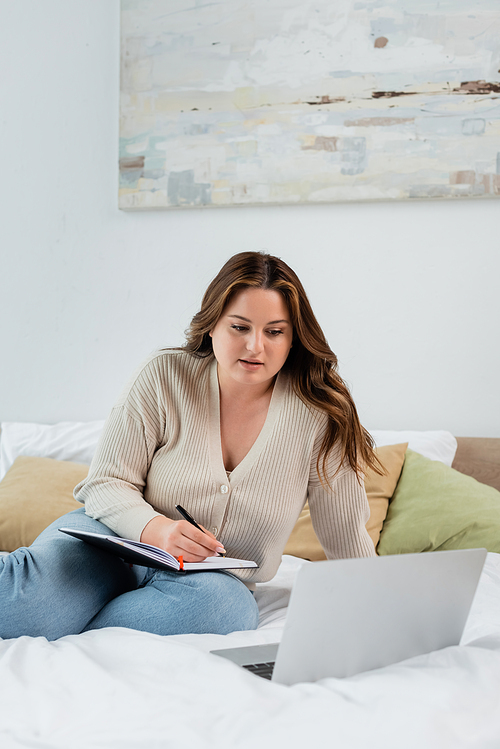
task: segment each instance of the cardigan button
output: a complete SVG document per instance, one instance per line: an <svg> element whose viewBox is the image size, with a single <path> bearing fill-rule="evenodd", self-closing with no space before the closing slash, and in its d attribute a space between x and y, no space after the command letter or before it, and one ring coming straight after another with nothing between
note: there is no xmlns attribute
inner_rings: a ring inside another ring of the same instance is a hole
<svg viewBox="0 0 500 749"><path fill-rule="evenodd" d="M220 490L223 495L224 494L228 492L229 490L228 486L224 484L220 486Z"/></svg>

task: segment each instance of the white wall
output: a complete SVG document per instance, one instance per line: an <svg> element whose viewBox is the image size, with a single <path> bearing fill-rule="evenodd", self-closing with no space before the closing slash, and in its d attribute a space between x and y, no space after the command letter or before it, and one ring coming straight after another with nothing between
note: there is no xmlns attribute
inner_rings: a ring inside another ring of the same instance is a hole
<svg viewBox="0 0 500 749"><path fill-rule="evenodd" d="M146 355L157 346L178 344L206 285L226 259L237 251L263 248L282 257L299 273L355 397L364 423L371 428L448 429L457 435L500 436L500 297L499 200L480 200L341 204L291 207L204 209L151 213L124 213L117 210L119 51L119 0L0 0L0 141L2 173L0 183L1 238L0 253L0 421L44 421L104 419L125 380Z"/></svg>

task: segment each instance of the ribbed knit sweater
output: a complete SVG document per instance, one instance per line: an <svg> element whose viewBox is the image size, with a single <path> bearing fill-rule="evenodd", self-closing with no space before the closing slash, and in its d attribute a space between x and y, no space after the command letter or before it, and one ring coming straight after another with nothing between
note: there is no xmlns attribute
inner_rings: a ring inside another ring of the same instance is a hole
<svg viewBox="0 0 500 749"><path fill-rule="evenodd" d="M174 505L179 504L223 543L228 556L254 560L260 567L235 572L246 583L264 582L272 578L277 571L286 542L305 503L308 498L314 528L328 558L341 558L374 555L374 547L364 527L370 514L366 494L350 466L342 466L333 480L331 491L322 485L317 474L316 461L327 423L326 414L305 405L294 393L288 376L282 371L277 377L265 424L248 454L228 476L222 458L217 362L213 357L199 358L179 350L163 350L152 355L134 376L123 392L107 420L87 478L75 488L75 497L84 503L88 515L102 522L122 537L139 540L146 523L159 514L175 520L180 519ZM338 451L334 448L330 460L330 476L338 466Z"/></svg>

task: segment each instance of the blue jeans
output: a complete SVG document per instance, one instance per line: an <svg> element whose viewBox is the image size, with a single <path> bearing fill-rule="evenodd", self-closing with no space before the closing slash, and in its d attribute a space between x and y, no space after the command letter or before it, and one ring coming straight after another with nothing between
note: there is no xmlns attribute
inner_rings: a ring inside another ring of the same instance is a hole
<svg viewBox="0 0 500 749"><path fill-rule="evenodd" d="M67 527L110 535L116 535L100 522L86 516L83 507L60 518L51 525L27 548L23 547L0 559L0 638L12 638L24 635L45 637L49 640L94 629L117 626L146 631L162 635L189 633L207 633L226 634L233 631L255 629L258 622L258 609L253 595L243 583L232 574L222 571L191 573L185 575L127 564L117 557L58 531L58 527Z"/></svg>

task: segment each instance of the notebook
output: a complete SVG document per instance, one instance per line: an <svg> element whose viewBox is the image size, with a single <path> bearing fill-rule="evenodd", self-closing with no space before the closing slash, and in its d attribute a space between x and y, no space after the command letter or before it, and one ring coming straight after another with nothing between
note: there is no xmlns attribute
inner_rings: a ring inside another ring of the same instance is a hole
<svg viewBox="0 0 500 749"><path fill-rule="evenodd" d="M459 643L464 629L487 553L485 549L469 549L306 563L299 569L292 592L280 644L262 645L210 651L275 682L288 685L300 682L313 682L326 677L348 677Z"/></svg>
<svg viewBox="0 0 500 749"><path fill-rule="evenodd" d="M259 566L252 560L245 560L219 556L209 557L200 562L184 562L182 557L177 558L166 551L155 546L115 536L111 536L69 528L59 528L58 530L117 556L130 563L170 571L175 571L179 573L235 569L255 568Z"/></svg>

